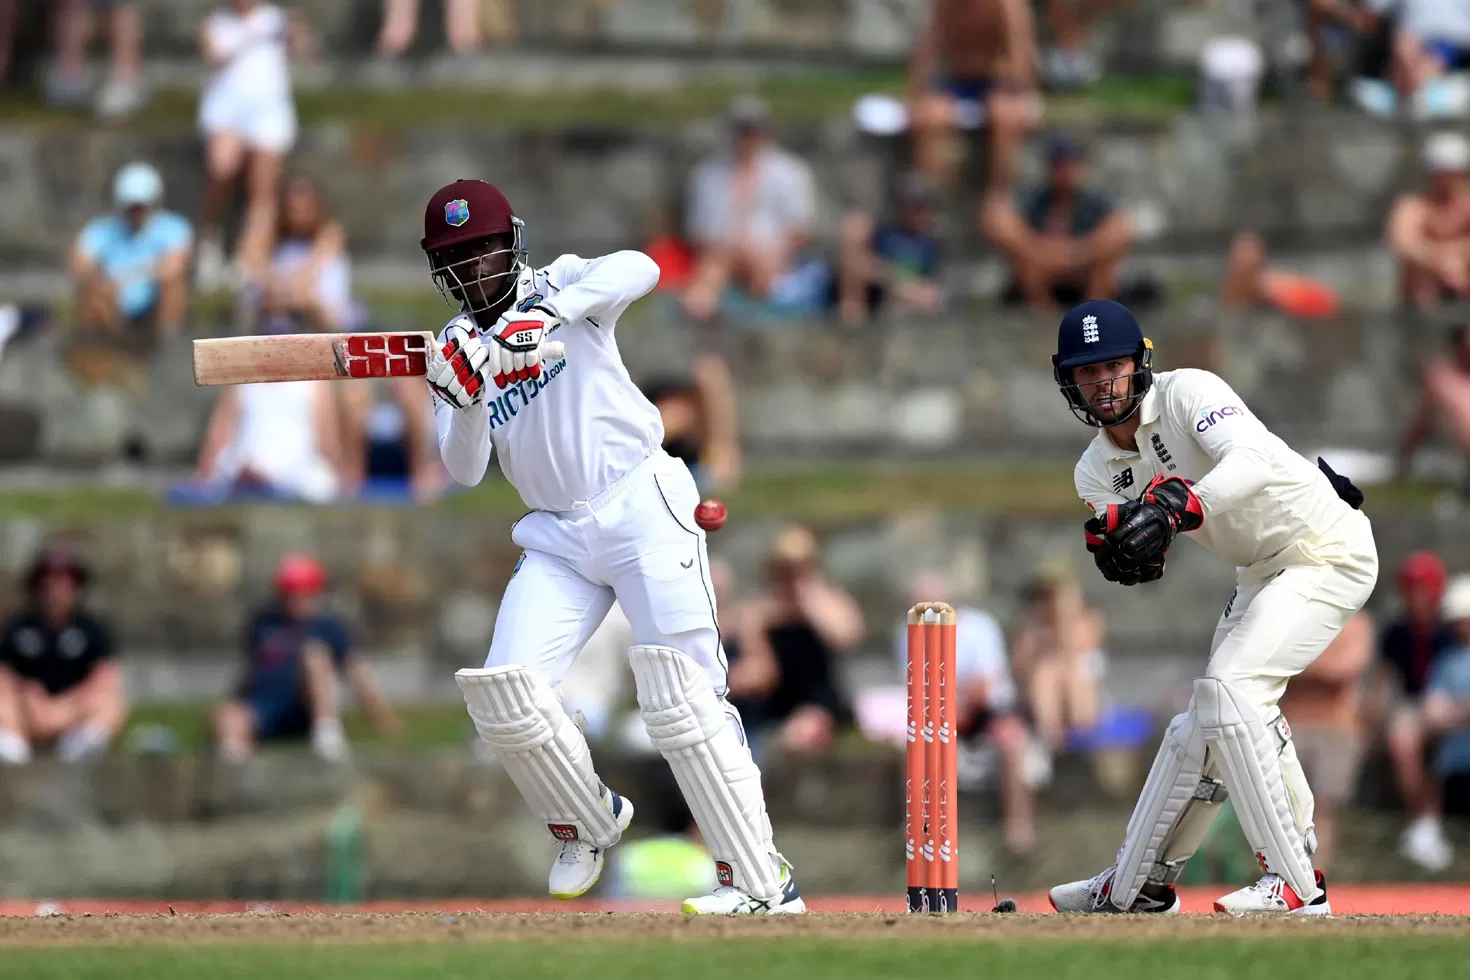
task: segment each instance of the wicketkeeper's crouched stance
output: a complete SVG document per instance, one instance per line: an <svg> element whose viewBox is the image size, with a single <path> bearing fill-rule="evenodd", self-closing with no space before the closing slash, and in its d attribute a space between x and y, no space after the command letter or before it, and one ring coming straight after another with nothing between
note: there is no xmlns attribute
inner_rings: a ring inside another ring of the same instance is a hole
<svg viewBox="0 0 1470 980"><path fill-rule="evenodd" d="M532 510L511 531L524 553L503 597L486 666L455 675L477 730L560 847L548 880L552 896L572 899L597 882L607 848L617 843L633 816L632 804L602 784L582 732L562 706L556 686L617 598L633 628L636 644L629 653L641 712L653 744L668 762L716 862L721 887L683 903L689 913L767 914L805 911L787 864L775 848L757 768L746 745L739 715L725 700L726 663L720 641L703 531L693 522L699 494L685 464L663 452L660 413L633 385L619 355L613 332L624 309L655 286L659 269L646 255L626 251L588 261L568 254L541 271L529 267L521 222L499 190L481 181L459 181L440 190L427 207L424 244L435 282L460 312L442 332L428 369L442 458L451 474L467 486L482 480L493 448L502 472Z"/></svg>
<svg viewBox="0 0 1470 980"><path fill-rule="evenodd" d="M1217 625L1204 675L1195 681L1188 710L1172 719L1128 826L1116 864L1093 878L1052 888L1051 903L1061 912L1178 912L1174 882L1229 793L1244 834L1266 874L1255 884L1218 899L1217 912L1330 914L1324 879L1314 868L1313 800L1278 703L1289 679L1310 665L1369 596L1377 576L1377 557L1369 520L1358 510L1363 495L1323 463L1313 465L1268 431L1220 377L1202 370L1152 371L1152 349L1131 313L1118 303L1097 300L1077 307L1062 320L1054 366L1057 380L1075 416L1100 430L1075 468L1076 489L1095 514L1084 526L1087 546L1105 578L1129 586L1161 578L1171 540L1184 532L1238 567L1238 584ZM1142 486L1138 500L1123 491Z"/></svg>

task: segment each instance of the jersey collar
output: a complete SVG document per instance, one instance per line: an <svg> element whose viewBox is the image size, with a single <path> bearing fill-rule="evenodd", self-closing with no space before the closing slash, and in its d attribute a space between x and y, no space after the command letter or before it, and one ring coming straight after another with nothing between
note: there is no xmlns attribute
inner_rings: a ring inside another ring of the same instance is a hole
<svg viewBox="0 0 1470 980"><path fill-rule="evenodd" d="M1155 384L1146 393L1139 407L1140 426L1158 421L1160 413L1158 389ZM1141 450L1130 450L1118 446L1104 429L1098 436L1102 443L1104 454L1109 461L1121 460L1141 455Z"/></svg>

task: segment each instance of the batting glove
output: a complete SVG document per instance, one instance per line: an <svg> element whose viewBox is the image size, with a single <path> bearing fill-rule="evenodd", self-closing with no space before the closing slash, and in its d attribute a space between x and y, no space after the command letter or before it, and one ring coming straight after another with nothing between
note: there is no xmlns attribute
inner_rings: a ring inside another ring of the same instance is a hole
<svg viewBox="0 0 1470 980"><path fill-rule="evenodd" d="M496 342L491 365L492 379L497 386L502 387L539 377L542 359L558 360L565 355L562 343L547 341L548 334L563 322L558 314L545 305L536 305L524 310L511 310L501 316L494 329L493 337Z"/></svg>
<svg viewBox="0 0 1470 980"><path fill-rule="evenodd" d="M464 409L480 401L484 394L486 373L493 362L494 351L483 343L474 327L467 321L456 321L446 329L443 344L435 350L427 368L426 379L432 392L455 409Z"/></svg>

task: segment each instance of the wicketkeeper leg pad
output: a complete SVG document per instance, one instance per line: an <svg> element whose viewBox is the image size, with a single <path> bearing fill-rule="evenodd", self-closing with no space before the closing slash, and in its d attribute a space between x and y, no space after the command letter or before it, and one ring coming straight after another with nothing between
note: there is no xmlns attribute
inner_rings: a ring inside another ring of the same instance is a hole
<svg viewBox="0 0 1470 980"><path fill-rule="evenodd" d="M1212 774L1206 745L1192 712L1183 713L1172 719L1132 815L1118 861L1110 900L1120 908L1129 909L1145 884L1173 884L1185 864L1201 844L1219 804L1227 798L1223 785Z"/></svg>
<svg viewBox="0 0 1470 980"><path fill-rule="evenodd" d="M485 669L462 669L455 675L480 738L489 745L530 807L547 826L552 837L560 841L583 840L603 849L617 843L622 833L603 799L603 785L595 773L586 739L573 722L545 678L537 670L519 664Z"/></svg>
<svg viewBox="0 0 1470 980"><path fill-rule="evenodd" d="M721 883L734 885L758 900L771 900L782 892L779 855L775 851L759 773L745 742L738 714L728 703L716 697L705 670L683 653L663 646L634 646L629 656L637 687L640 710L652 742L670 766L714 859Z"/></svg>
<svg viewBox="0 0 1470 980"><path fill-rule="evenodd" d="M1279 715L1268 724L1242 692L1223 680L1207 677L1194 681L1194 696L1199 726L1231 794L1244 835L1255 853L1263 859L1265 870L1279 875L1304 899L1309 899L1317 890L1311 858L1315 840L1310 824L1311 803L1304 779L1290 792L1283 775L1282 755L1290 748L1289 730ZM1293 795L1306 793L1305 800L1294 800Z"/></svg>

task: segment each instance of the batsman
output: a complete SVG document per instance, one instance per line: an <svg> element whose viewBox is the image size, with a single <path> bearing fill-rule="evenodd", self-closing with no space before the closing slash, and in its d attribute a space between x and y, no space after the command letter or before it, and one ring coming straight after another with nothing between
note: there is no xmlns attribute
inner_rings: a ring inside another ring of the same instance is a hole
<svg viewBox="0 0 1470 980"><path fill-rule="evenodd" d="M1237 584L1215 628L1209 656L1186 711L1171 719L1114 863L1093 878L1057 886L1049 895L1058 912L1176 913L1180 908L1174 884L1228 795L1264 874L1256 883L1219 898L1213 908L1232 914L1330 915L1325 879L1314 867L1313 799L1278 703L1288 682L1314 661L1374 589L1378 564L1370 522L1359 509L1363 494L1320 459L1315 466L1267 429L1224 380L1209 371L1187 369L1153 373L1152 347L1129 310L1113 301L1092 301L1074 308L1061 321L1053 373L1074 416L1099 430L1075 467L1075 486L1094 516L1084 523L1085 543L1104 579L1132 587L1161 579L1173 540L1186 534L1237 567Z"/></svg>

